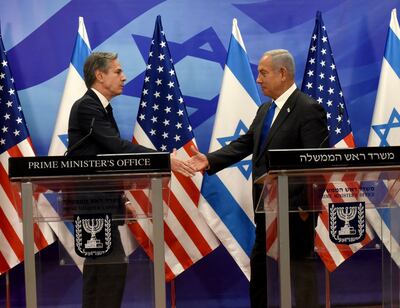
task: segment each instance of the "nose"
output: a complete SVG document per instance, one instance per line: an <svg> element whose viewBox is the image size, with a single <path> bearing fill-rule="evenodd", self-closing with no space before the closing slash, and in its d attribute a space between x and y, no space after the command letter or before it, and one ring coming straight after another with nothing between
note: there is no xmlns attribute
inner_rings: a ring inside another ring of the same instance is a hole
<svg viewBox="0 0 400 308"><path fill-rule="evenodd" d="M122 81L126 81L126 77L124 73L122 73L121 78Z"/></svg>
<svg viewBox="0 0 400 308"><path fill-rule="evenodd" d="M261 84L261 80L260 75L258 75L256 81L256 83Z"/></svg>

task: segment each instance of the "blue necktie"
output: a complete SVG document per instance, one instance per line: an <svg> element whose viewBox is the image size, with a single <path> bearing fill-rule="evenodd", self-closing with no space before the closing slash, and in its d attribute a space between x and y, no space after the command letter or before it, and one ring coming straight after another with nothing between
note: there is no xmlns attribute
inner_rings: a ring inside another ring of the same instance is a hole
<svg viewBox="0 0 400 308"><path fill-rule="evenodd" d="M260 146L259 148L259 152L264 148L265 144L268 134L270 128L272 123L276 107L277 107L274 101L273 101L268 111L263 124L262 132L260 138L260 143L259 141Z"/></svg>

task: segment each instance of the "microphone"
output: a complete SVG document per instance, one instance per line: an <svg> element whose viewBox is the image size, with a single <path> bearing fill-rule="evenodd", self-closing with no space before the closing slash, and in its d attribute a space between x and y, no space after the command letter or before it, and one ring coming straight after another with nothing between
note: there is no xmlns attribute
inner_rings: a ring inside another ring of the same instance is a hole
<svg viewBox="0 0 400 308"><path fill-rule="evenodd" d="M338 105L338 118L339 118L337 123L335 127L334 126L334 131L339 127L343 120L344 112L344 108L340 102ZM330 135L328 130L328 134L327 135L320 144L318 148L322 148L321 147L326 141L329 137Z"/></svg>
<svg viewBox="0 0 400 308"><path fill-rule="evenodd" d="M87 134L77 142L71 146L71 148L67 150L64 154L64 156L68 156L69 155L81 145L92 133L95 120L95 117L93 117L91 121L91 122L88 134Z"/></svg>

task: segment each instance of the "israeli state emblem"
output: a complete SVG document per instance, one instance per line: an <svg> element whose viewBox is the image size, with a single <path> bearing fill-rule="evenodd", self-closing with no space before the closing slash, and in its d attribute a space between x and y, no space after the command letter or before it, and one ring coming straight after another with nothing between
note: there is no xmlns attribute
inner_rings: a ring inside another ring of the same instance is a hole
<svg viewBox="0 0 400 308"><path fill-rule="evenodd" d="M97 257L104 256L110 253L112 249L112 241L111 214L80 214L78 215L74 215L74 232L75 252L82 257Z"/></svg>
<svg viewBox="0 0 400 308"><path fill-rule="evenodd" d="M365 212L365 202L346 202L344 203L329 203L329 233L331 241L337 244L352 244L360 242L364 240L366 231Z"/></svg>

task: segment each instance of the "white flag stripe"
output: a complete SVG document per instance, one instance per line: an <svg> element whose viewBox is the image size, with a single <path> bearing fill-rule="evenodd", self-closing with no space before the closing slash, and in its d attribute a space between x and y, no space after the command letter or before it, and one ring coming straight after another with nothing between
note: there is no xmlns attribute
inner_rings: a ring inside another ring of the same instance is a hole
<svg viewBox="0 0 400 308"><path fill-rule="evenodd" d="M35 156L35 154L29 141L27 140L29 139L25 139L17 145L20 151L25 158L25 156L28 157Z"/></svg>
<svg viewBox="0 0 400 308"><path fill-rule="evenodd" d="M13 248L10 245L8 241L3 233L0 228L0 246L2 247L1 252L1 253L6 260L8 264L9 268L11 268L20 263L20 261L17 256L14 252Z"/></svg>

